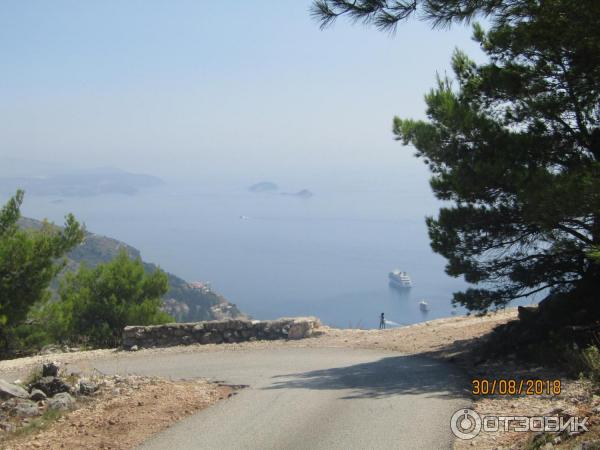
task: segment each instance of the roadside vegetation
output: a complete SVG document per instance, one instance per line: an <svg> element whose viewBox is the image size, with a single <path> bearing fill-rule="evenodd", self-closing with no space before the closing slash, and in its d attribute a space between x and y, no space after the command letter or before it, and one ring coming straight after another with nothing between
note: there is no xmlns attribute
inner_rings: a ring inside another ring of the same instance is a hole
<svg viewBox="0 0 600 450"><path fill-rule="evenodd" d="M85 231L72 214L68 215L62 229L45 221L40 229L21 229L18 225L24 192L19 190L0 211L0 353L4 357L28 354L36 351L46 344L61 344L94 347L119 346L123 327L127 325L147 325L172 321L171 317L161 310L161 299L168 289L167 275L159 269L147 274L140 259L131 259L124 249L111 261L92 268L83 265L74 273L67 274L61 281L57 296L51 296L49 286L66 265L65 254L84 241Z"/></svg>

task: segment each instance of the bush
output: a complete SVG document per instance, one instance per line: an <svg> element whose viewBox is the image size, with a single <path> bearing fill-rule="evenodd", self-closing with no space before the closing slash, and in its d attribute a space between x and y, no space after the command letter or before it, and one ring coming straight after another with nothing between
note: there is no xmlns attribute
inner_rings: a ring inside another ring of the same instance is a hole
<svg viewBox="0 0 600 450"><path fill-rule="evenodd" d="M581 351L580 356L583 370L582 374L587 377L596 385L600 384L600 352L597 346L589 346Z"/></svg>
<svg viewBox="0 0 600 450"><path fill-rule="evenodd" d="M79 344L83 343L98 347L111 347L120 345L123 328L128 325L147 325L165 323L173 320L169 315L161 311L162 297L168 289L167 275L159 269L147 275L140 259L132 260L124 250L110 262L91 269L84 265L76 273L68 274L59 289L60 301L46 305L47 329L56 341Z"/></svg>

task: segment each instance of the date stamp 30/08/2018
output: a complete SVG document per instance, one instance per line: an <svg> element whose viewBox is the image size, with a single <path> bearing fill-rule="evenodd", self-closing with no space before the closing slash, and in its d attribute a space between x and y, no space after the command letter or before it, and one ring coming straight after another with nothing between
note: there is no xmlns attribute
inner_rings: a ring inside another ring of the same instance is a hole
<svg viewBox="0 0 600 450"><path fill-rule="evenodd" d="M472 387L471 391L473 395L483 396L502 395L561 395L561 379L507 379L501 378L499 379L473 379L471 383Z"/></svg>

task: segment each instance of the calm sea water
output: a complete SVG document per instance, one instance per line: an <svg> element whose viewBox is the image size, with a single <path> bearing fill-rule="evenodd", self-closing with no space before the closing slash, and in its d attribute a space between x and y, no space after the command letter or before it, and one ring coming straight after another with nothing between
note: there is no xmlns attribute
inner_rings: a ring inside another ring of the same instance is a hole
<svg viewBox="0 0 600 450"><path fill-rule="evenodd" d="M408 324L463 313L463 309L452 309L450 302L452 293L467 286L462 280L448 277L444 272L444 260L430 249L424 217L435 213L440 205L431 194L424 171L401 175L393 173L373 177L359 173L340 181L313 179L287 186L284 180L274 179L284 190L295 191L305 187L316 193L310 200L279 195L248 193L247 186L260 180L235 180L220 183L176 182L132 196L115 195L84 198L26 197L24 215L61 222L65 213L72 212L85 223L90 231L122 240L142 251L142 257L190 281L199 280L210 281L215 289L255 318L266 319L297 315L316 315L325 323L340 327L377 327L379 314L385 312L386 318L399 324ZM411 290L400 292L388 286L387 273L395 268L408 271L415 285ZM423 299L430 303L431 309L427 314L420 311L417 303Z"/></svg>

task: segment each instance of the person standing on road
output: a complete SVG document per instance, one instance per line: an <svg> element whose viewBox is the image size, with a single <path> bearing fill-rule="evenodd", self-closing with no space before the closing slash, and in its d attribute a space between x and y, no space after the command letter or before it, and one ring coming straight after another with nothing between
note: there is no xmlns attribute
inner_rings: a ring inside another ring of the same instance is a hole
<svg viewBox="0 0 600 450"><path fill-rule="evenodd" d="M384 329L386 328L385 323L384 313L382 312L380 316L380 320L379 329Z"/></svg>

